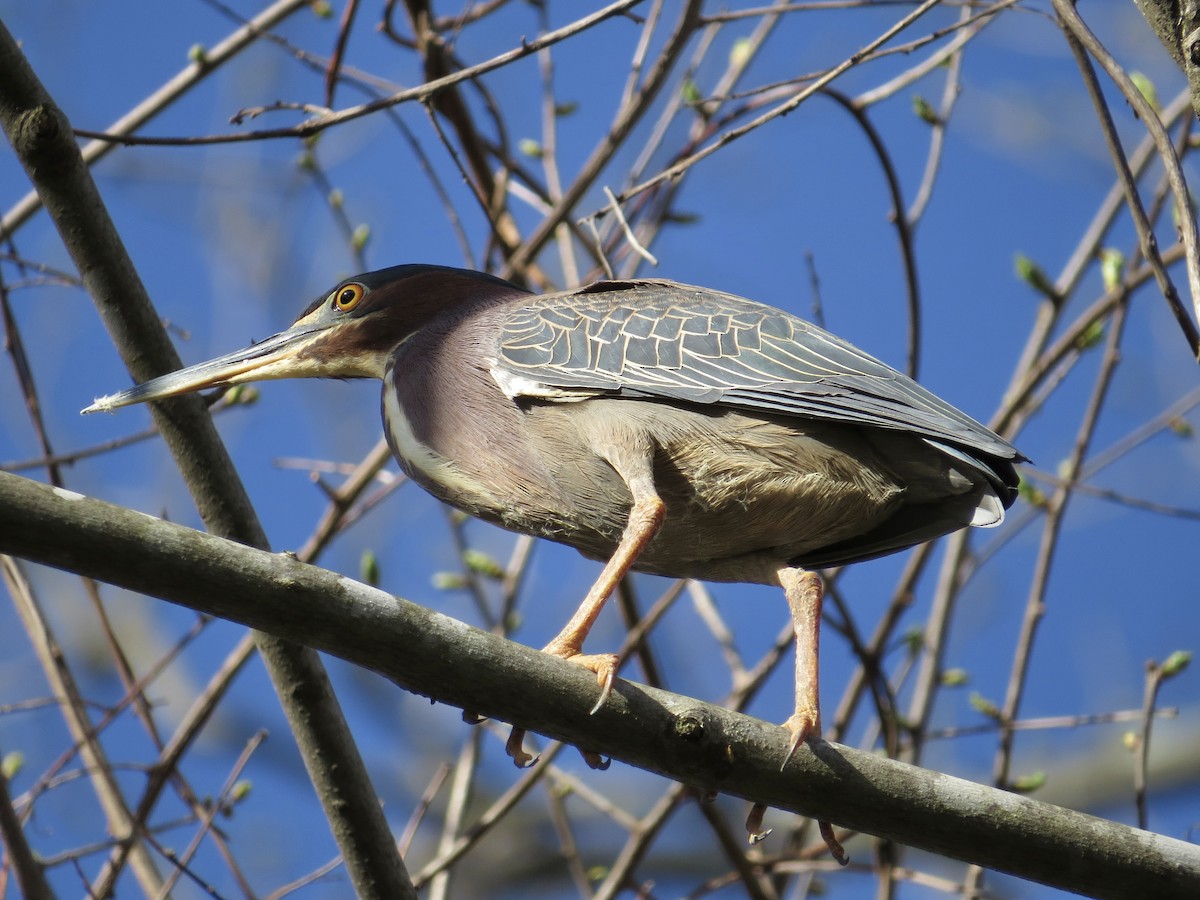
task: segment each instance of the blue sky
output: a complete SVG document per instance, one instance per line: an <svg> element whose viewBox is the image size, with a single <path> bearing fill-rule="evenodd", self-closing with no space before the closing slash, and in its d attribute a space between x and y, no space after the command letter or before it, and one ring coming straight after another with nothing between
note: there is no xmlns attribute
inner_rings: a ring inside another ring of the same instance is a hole
<svg viewBox="0 0 1200 900"><path fill-rule="evenodd" d="M1037 307L1038 296L1014 275L1014 255L1025 253L1056 275L1114 179L1074 65L1043 5L1007 12L971 45L935 195L915 237L924 306L922 384L985 422L998 406ZM826 326L887 362L903 365L906 327L903 275L885 185L863 133L839 106L820 96L695 168L675 205L698 219L665 231L652 248L661 265L641 273L710 286L810 315L814 298L806 254L813 258ZM189 364L226 352L285 327L311 299L359 267L294 139L264 143L118 150L95 168L96 179L144 282ZM1143 662L1200 644L1193 563L1197 524L1079 495L1066 518L1021 714L1028 717L1098 713L1141 706ZM204 2L0 2L0 15L57 101L80 128L100 129L185 66L189 46L214 44L232 25ZM219 425L276 550L300 547L325 507L325 497L293 459L357 462L379 437L378 384L281 381L262 386L259 404L223 414ZM18 325L30 353L51 443L61 453L128 436L149 423L144 409L80 418L78 409L130 382L84 292L36 282L4 263ZM465 261L440 205L397 128L373 117L324 134L315 151L352 224L369 224L368 269L415 261L459 265ZM248 670L190 761L189 776L215 790L247 735L262 725L273 734L248 769L259 795L229 827L271 842L259 885L265 891L335 852L305 793L302 772L260 669ZM1002 700L1030 581L1042 519L1020 503L1005 529L975 535L976 549L1004 545L962 594L946 664L970 670L970 687L941 693L936 724L978 724L968 693ZM330 666L369 764L400 828L437 755L453 754L465 735L456 709L429 707L336 660ZM457 567L446 517L435 502L408 485L339 539L320 562L353 575L367 549L379 556L384 589L471 622L476 614L466 594L436 589L434 574ZM1150 288L1135 295L1118 373L1093 446L1103 451L1193 389L1197 370L1161 298ZM1013 771L1048 773L1044 798L1131 822L1130 756L1121 747L1121 725L1022 733ZM229 132L229 116L244 106L320 96L320 80L276 46L261 46L222 70L145 129L159 135ZM556 58L558 99L580 104L560 123L560 164L567 177L583 162L619 98L639 29L618 19ZM192 525L200 524L164 447L152 440L73 465L66 475L70 488ZM748 75L750 84L770 83L834 63L896 19L896 8L796 16L781 27ZM1095 477L1096 485L1160 503L1200 510L1197 443L1165 432ZM516 639L538 646L555 633L598 569L566 547L538 546ZM1100 359L1094 351L1067 377L1015 441L1040 469L1053 472L1068 453ZM683 602L655 637L671 689L713 700L728 690L727 675L702 661L716 646ZM1182 83L1132 5L1106 2L1085 10L1125 66L1147 72L1166 100ZM921 178L930 132L912 114L912 93L939 99L941 75L872 110L911 203ZM36 570L34 576L98 700L113 701L121 692L92 639L69 628L85 602L74 578ZM110 589L110 612L144 665L193 620L187 612ZM787 620L782 599L766 587L720 586L714 594L748 656L763 649ZM218 624L157 685L165 719L175 716L240 634ZM538 69L529 59L487 77L513 139L540 136ZM0 604L0 706L47 693L12 607ZM0 751L22 750L33 774L67 744L53 710L0 716ZM348 47L353 65L399 85L418 81L418 66L376 32L369 3ZM854 567L842 582L861 629L871 632L905 561L902 556ZM28 459L39 453L12 367L0 366L0 465ZM1153 797L1151 827L1181 838L1198 822L1195 764ZM529 6L512 3L495 28L468 30L457 46L464 60L483 60L539 29ZM1182 707L1180 719L1156 724L1155 752L1195 740L1200 703L1197 675L1190 671L1164 688L1161 704ZM477 249L485 228L418 106L397 111L434 160ZM924 762L970 779L989 780L995 737L934 742ZM43 212L15 238L21 256L69 270L67 257ZM827 630L823 644L824 703L831 710L854 664L843 642ZM280 30L298 45L328 53L337 24L302 13ZM659 780L615 766L601 785L634 804L662 790ZM778 722L791 710L788 665L750 711ZM852 95L912 63L902 56L853 71L837 85ZM11 153L0 153L0 205L7 211L29 188ZM512 535L474 523L466 530L473 545L504 560L512 550ZM746 25L728 25L695 81L709 85ZM46 802L57 850L78 841L54 806L86 795L82 785ZM622 635L611 611L592 634L589 649L614 648ZM905 627L924 623L936 568L922 582ZM110 733L115 759L145 739L129 722ZM491 743L487 775L501 788L515 778ZM1102 289L1094 270L1072 303L1083 309ZM669 583L640 576L637 589L648 605ZM1123 219L1107 243L1129 253L1133 231ZM1141 126L1118 100L1118 126L1133 141ZM245 127L292 125L291 113L271 113ZM1014 897L1051 896L1047 890L1004 882ZM604 204L598 188L578 209L581 217ZM537 215L516 203L519 224L531 228ZM551 3L554 25L570 13ZM338 104L358 100L343 86Z"/></svg>

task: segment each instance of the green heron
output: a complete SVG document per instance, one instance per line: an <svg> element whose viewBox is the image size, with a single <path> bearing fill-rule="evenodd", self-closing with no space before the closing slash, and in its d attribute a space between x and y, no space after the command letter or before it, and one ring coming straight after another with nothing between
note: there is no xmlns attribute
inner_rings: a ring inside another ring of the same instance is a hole
<svg viewBox="0 0 1200 900"><path fill-rule="evenodd" d="M437 498L490 523L567 544L606 564L578 610L544 651L587 666L602 685L597 709L612 689L617 657L582 654L584 640L614 587L629 570L715 581L779 585L787 597L796 634L796 697L789 753L820 730L817 659L823 584L814 570L890 554L970 525L997 526L1017 494L1014 464L1025 459L1007 441L891 368L822 329L772 307L704 288L650 279L599 282L574 290L538 295L484 273L427 265L403 265L349 278L312 302L289 329L252 346L95 401L85 412L110 409L221 385L290 377L381 378L382 410L390 447L406 473ZM518 740L509 747L518 764L528 760Z"/></svg>

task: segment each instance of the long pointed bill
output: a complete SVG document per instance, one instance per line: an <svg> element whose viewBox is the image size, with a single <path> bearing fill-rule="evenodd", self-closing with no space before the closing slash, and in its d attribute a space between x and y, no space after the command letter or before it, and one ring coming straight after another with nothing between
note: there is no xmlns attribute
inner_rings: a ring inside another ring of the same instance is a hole
<svg viewBox="0 0 1200 900"><path fill-rule="evenodd" d="M99 398L90 406L82 410L83 415L98 411L109 411L129 405L167 398L211 387L271 379L326 375L319 362L300 354L328 326L309 322L299 322L290 328L249 347L151 380L125 391Z"/></svg>

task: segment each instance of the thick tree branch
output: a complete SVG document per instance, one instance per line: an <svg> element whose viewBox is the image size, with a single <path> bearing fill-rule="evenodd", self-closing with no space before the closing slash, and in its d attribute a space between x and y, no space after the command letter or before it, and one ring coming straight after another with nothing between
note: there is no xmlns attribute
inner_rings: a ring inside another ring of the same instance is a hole
<svg viewBox="0 0 1200 900"><path fill-rule="evenodd" d="M296 640L374 670L407 689L430 698L515 723L707 791L721 791L1087 895L1105 897L1200 895L1200 847L834 744L822 743L779 771L788 736L777 726L691 699L623 681L596 716L587 714L598 687L584 670L336 574L303 564L288 554L272 554L13 475L0 472L0 551L93 577Z"/></svg>

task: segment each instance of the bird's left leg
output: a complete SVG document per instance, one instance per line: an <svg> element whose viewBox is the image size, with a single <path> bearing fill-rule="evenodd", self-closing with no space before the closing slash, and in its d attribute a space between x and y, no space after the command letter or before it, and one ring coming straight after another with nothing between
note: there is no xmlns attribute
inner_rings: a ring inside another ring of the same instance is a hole
<svg viewBox="0 0 1200 900"><path fill-rule="evenodd" d="M788 565L777 572L779 582L785 593L791 614L795 639L795 710L783 727L789 731L791 738L781 769L791 760L801 743L821 736L821 724L819 702L819 649L821 614L824 594L823 583L819 574ZM761 841L770 832L761 830L766 804L754 804L746 821L746 827L751 843ZM819 830L836 861L844 865L848 862L844 849L834 836L830 824L819 821Z"/></svg>
<svg viewBox="0 0 1200 900"><path fill-rule="evenodd" d="M821 615L824 593L823 582L817 573L794 567L785 567L777 574L785 593L791 614L795 639L795 709L793 715L783 724L792 736L782 768L786 766L800 745L809 737L821 737L821 727L819 701L819 648Z"/></svg>
<svg viewBox="0 0 1200 900"><path fill-rule="evenodd" d="M661 527L665 516L665 505L655 489L652 468L652 450L647 446L634 446L603 454L628 486L632 501L626 524L617 547L574 615L557 636L544 647L543 651L583 666L596 674L602 693L590 712L598 712L611 693L619 659L615 654L582 654L582 646L608 598ZM515 728L505 748L519 767L529 765L533 759L522 747L523 730ZM600 756L585 751L585 758L594 768L600 764Z"/></svg>

